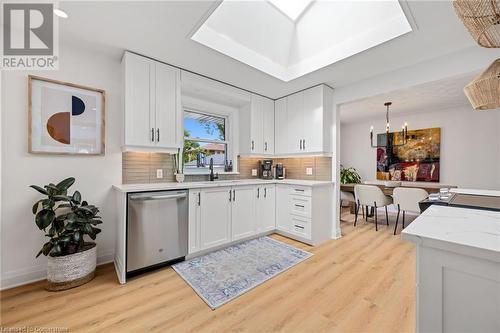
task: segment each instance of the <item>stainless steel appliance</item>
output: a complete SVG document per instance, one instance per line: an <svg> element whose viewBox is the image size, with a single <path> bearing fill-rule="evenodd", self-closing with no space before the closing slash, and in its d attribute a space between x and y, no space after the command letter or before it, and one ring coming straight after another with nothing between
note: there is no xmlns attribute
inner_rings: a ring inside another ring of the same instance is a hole
<svg viewBox="0 0 500 333"><path fill-rule="evenodd" d="M275 178L278 179L284 179L285 177L285 168L282 163L277 163L275 167Z"/></svg>
<svg viewBox="0 0 500 333"><path fill-rule="evenodd" d="M166 264L176 259L183 259L188 254L188 190L175 190L173 191L149 192L129 194L127 212L127 262L126 271L133 274L146 269Z"/></svg>
<svg viewBox="0 0 500 333"><path fill-rule="evenodd" d="M261 180L262 179L273 179L272 164L272 160L261 160L260 163L260 169L259 167L260 172L259 172Z"/></svg>

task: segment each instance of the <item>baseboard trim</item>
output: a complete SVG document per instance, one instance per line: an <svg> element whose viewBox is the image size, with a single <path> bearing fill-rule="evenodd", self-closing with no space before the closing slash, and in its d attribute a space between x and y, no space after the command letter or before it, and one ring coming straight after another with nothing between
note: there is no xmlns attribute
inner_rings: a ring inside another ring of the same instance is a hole
<svg viewBox="0 0 500 333"><path fill-rule="evenodd" d="M36 282L47 279L46 278L47 271L45 266L40 265L28 269L13 271L5 273L0 282L0 290L5 290ZM114 253L98 256L97 261L98 266L105 264L110 263L114 261Z"/></svg>

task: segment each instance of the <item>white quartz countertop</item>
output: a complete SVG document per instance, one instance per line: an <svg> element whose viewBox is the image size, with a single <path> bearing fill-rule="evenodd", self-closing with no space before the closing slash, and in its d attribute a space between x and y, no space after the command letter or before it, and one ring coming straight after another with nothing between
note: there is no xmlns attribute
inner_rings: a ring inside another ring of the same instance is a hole
<svg viewBox="0 0 500 333"><path fill-rule="evenodd" d="M494 261L500 263L500 212L435 205L432 205L408 226L402 231L402 239L416 243L417 245L428 246Z"/></svg>
<svg viewBox="0 0 500 333"><path fill-rule="evenodd" d="M206 188L233 186L255 185L270 184L282 184L302 186L306 186L310 187L332 185L333 181L320 181L298 180L290 179L278 180L248 179L239 179L237 180L216 180L212 182L208 181L198 182L186 182L182 183L172 182L158 183L136 184L126 184L114 185L113 188L118 191L127 193L134 192L165 190L187 189Z"/></svg>
<svg viewBox="0 0 500 333"><path fill-rule="evenodd" d="M472 189L456 188L452 188L451 187L450 192L455 193L470 195L490 196L494 196L496 197L500 196L500 191L496 190L490 190Z"/></svg>

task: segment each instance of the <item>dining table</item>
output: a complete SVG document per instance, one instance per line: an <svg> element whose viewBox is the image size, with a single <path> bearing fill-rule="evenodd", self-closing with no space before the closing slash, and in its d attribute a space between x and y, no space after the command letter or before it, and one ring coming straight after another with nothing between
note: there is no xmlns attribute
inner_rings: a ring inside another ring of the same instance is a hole
<svg viewBox="0 0 500 333"><path fill-rule="evenodd" d="M429 194L434 193L438 193L441 188L456 188L457 186L453 185L449 185L434 183L427 184L423 183L411 183L405 182L397 187L418 188L426 190ZM386 195L392 196L395 188L397 188L393 186L387 186L382 183L372 182L367 182L362 184L370 185L374 185L379 187L383 192ZM349 183L340 185L340 190L354 194L354 187L359 184L353 183ZM354 215L355 207L354 203L350 203L352 204L350 210ZM367 207L367 212L368 216L372 216L373 209L369 213Z"/></svg>

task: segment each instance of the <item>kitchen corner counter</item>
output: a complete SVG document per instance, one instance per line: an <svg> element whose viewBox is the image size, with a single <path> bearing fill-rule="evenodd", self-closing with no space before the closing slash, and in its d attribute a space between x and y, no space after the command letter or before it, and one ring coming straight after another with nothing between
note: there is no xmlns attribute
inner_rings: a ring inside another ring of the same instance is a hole
<svg viewBox="0 0 500 333"><path fill-rule="evenodd" d="M402 231L402 239L421 245L459 253L466 255L488 259L493 261L500 262L500 212L434 205L432 205L414 221Z"/></svg>
<svg viewBox="0 0 500 333"><path fill-rule="evenodd" d="M173 182L157 183L135 184L127 184L113 185L114 189L120 192L127 193L149 191L172 190L188 189L207 188L250 185L273 184L281 184L301 186L307 186L311 187L333 185L333 181L318 181L302 180L288 179L280 180L272 179L274 180L252 179L241 179L237 180L217 180L212 182L208 181L198 182L189 182L179 183Z"/></svg>

